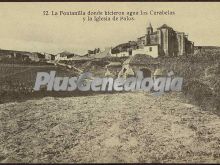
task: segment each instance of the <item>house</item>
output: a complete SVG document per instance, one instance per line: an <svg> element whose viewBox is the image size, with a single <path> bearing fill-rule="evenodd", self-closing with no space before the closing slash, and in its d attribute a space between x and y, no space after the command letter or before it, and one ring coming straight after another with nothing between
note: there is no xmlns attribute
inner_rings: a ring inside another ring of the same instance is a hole
<svg viewBox="0 0 220 165"><path fill-rule="evenodd" d="M157 58L159 55L159 45L155 44L150 44L146 46L141 47L143 48L136 49L132 51L132 55L139 54L145 54L149 55L154 58Z"/></svg>
<svg viewBox="0 0 220 165"><path fill-rule="evenodd" d="M26 54L29 58L31 61L39 62L42 61L46 61L45 56L44 54L37 52L32 52L34 53L30 53Z"/></svg>
<svg viewBox="0 0 220 165"><path fill-rule="evenodd" d="M128 43L124 43L119 45L115 47L111 50L111 53L113 57L124 57L131 56L132 54L132 50L134 50L138 48L137 42L133 41L129 41Z"/></svg>

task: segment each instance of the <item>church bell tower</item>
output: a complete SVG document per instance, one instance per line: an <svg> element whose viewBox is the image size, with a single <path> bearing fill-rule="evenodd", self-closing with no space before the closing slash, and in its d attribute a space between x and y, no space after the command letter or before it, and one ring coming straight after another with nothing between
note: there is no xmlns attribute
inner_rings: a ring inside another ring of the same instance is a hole
<svg viewBox="0 0 220 165"><path fill-rule="evenodd" d="M147 28L147 33L148 35L153 33L153 29L151 23L149 23L149 26Z"/></svg>

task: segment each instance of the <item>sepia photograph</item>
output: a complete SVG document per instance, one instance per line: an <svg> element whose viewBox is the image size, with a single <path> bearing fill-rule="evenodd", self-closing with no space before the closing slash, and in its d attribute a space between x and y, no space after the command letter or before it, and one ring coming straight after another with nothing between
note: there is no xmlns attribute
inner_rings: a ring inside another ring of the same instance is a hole
<svg viewBox="0 0 220 165"><path fill-rule="evenodd" d="M220 163L220 21L220 2L109 2L0 2L0 136L0 163L146 163Z"/></svg>

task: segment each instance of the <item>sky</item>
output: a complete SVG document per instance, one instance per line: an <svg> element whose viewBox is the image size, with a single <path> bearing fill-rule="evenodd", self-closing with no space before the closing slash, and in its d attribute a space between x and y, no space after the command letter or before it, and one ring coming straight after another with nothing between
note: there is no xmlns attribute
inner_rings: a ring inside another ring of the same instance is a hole
<svg viewBox="0 0 220 165"><path fill-rule="evenodd" d="M214 2L160 2L86 2L68 2L64 3L60 2L41 2L29 3L25 2L19 3L14 3L0 2L0 18L1 22L0 26L0 48L5 49L31 51L46 52L55 54L64 51L68 51L81 54L86 53L88 49L111 47L131 40L135 40L146 33L146 27L150 21L154 29L164 24L171 26L174 30L187 33L190 41L194 41L195 45L208 46L220 46L220 23L219 19L220 15L220 2ZM43 15L43 11L59 11L82 11L86 12L91 11L95 12L100 11L142 11L171 11L175 12L175 15L143 15L134 16L134 21L117 21L119 22L107 21L98 22L92 21L87 21L83 22L83 17L87 18L87 16L76 15L62 16L61 15L55 16L50 15L48 16Z"/></svg>

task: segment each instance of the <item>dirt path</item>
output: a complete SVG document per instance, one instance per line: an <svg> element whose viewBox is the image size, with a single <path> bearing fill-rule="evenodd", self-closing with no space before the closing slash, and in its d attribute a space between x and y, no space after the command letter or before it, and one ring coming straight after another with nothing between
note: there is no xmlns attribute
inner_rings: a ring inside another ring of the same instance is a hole
<svg viewBox="0 0 220 165"><path fill-rule="evenodd" d="M59 98L46 97L40 100L31 100L19 103L9 103L0 105L0 161L3 162L192 162L190 163L199 162L220 163L220 117L209 112L202 111L197 107L183 102L182 94L167 94L161 97L153 96L142 92L140 93L114 94L81 97Z"/></svg>

